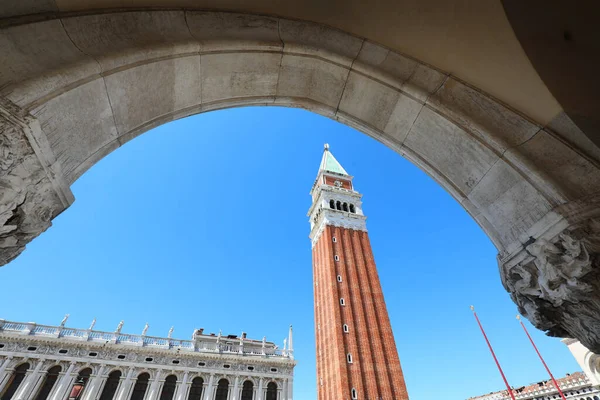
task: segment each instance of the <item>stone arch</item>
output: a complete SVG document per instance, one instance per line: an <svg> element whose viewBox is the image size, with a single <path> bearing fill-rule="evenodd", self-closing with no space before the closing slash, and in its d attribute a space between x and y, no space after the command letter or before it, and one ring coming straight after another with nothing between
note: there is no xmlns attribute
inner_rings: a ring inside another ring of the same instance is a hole
<svg viewBox="0 0 600 400"><path fill-rule="evenodd" d="M148 389L150 378L150 374L147 372L142 372L137 375L130 399L131 400L143 400L146 393Z"/></svg>
<svg viewBox="0 0 600 400"><path fill-rule="evenodd" d="M600 231L600 150L576 145L582 141L554 126L536 123L478 89L413 58L351 34L311 22L247 14L183 10L162 10L73 14L68 17L16 21L1 30L8 44L0 82L0 128L5 134L4 148L27 166L8 164L8 174L22 167L46 178L36 181L30 176L8 188L9 205L16 227L0 237L13 246L3 249L0 260L3 264L20 254L26 243L49 226L51 220L74 201L69 186L102 157L143 132L168 121L201 112L237 106L260 105L302 107L358 129L406 157L434 178L472 215L498 249L502 282L524 314L534 325L555 335L575 337L592 350L600 353L600 323L584 315L598 315L597 303L584 288L600 286L597 270L589 262L571 281L580 283L552 282L569 292L555 291L550 299L533 275L563 268L559 261L547 257L548 241L565 253L570 251L562 242L565 234L583 247L582 235ZM564 302L562 296L579 301ZM585 323L572 323L584 317Z"/></svg>
<svg viewBox="0 0 600 400"><path fill-rule="evenodd" d="M25 362L20 364L14 369L12 373L9 381L0 397L3 399L11 399L14 395L20 386L23 382L28 371L31 365L27 362Z"/></svg>
<svg viewBox="0 0 600 400"><path fill-rule="evenodd" d="M204 379L202 376L195 376L191 381L190 390L188 395L187 400L202 400L203 389Z"/></svg>
<svg viewBox="0 0 600 400"><path fill-rule="evenodd" d="M173 374L169 374L165 379L162 388L159 400L173 400L175 394L177 382L178 381L177 376Z"/></svg>
<svg viewBox="0 0 600 400"><path fill-rule="evenodd" d="M35 400L46 400L50 394L52 390L57 383L60 372L64 369L58 364L49 367L46 371L43 381L34 399Z"/></svg>
<svg viewBox="0 0 600 400"><path fill-rule="evenodd" d="M229 387L229 380L226 378L222 378L217 381L216 389L215 400L226 400L228 399Z"/></svg>
<svg viewBox="0 0 600 400"><path fill-rule="evenodd" d="M109 373L106 381L102 390L99 400L112 400L116 394L118 388L120 383L121 378L123 374L120 369L114 369Z"/></svg>
<svg viewBox="0 0 600 400"><path fill-rule="evenodd" d="M266 395L265 399L268 400L277 400L277 396L278 386L276 382L274 381L270 381L266 386Z"/></svg>
<svg viewBox="0 0 600 400"><path fill-rule="evenodd" d="M243 381L241 395L241 400L252 400L253 398L254 391L255 385L252 379L246 379Z"/></svg>

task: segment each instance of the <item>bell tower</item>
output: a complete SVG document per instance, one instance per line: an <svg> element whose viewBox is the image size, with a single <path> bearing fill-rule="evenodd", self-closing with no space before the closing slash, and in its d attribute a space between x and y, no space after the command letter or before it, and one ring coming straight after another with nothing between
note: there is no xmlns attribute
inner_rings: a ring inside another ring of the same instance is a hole
<svg viewBox="0 0 600 400"><path fill-rule="evenodd" d="M326 143L316 181L310 193L313 201L308 214L310 219L313 266L317 366L317 380L318 400L407 400L408 396L398 355L366 227L366 219L362 210L362 195L354 189L353 179L330 152Z"/></svg>

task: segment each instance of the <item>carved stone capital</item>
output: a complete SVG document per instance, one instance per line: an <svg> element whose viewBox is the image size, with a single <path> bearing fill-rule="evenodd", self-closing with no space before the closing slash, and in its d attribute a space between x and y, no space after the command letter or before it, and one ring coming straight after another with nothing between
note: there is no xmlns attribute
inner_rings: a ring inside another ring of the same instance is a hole
<svg viewBox="0 0 600 400"><path fill-rule="evenodd" d="M42 131L37 120L5 100L0 99L0 266L9 262L20 254L28 243L51 226L51 220L70 205L74 199L68 185L64 182L60 168Z"/></svg>
<svg viewBox="0 0 600 400"><path fill-rule="evenodd" d="M600 216L580 212L573 222L556 233L557 229L551 229L536 239L532 238L524 245L524 249L509 260L499 265L503 284L523 316L527 317L534 326L551 336L576 338L589 349L596 353L600 353ZM562 221L562 226L567 223L568 219Z"/></svg>

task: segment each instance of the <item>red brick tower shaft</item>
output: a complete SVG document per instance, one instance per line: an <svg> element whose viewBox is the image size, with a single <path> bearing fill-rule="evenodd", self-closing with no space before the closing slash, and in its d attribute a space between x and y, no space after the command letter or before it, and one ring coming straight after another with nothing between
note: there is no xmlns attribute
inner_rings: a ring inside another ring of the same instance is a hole
<svg viewBox="0 0 600 400"><path fill-rule="evenodd" d="M313 267L315 304L318 400L404 400L408 398L401 367L366 227L366 218L362 212L362 195L353 189L352 179L329 151L327 144L316 181L311 192L313 204L309 212L313 249Z"/></svg>

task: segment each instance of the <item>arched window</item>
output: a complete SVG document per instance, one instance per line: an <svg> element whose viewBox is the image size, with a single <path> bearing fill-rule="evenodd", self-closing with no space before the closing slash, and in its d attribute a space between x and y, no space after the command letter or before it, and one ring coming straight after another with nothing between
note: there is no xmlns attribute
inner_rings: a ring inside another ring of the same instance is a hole
<svg viewBox="0 0 600 400"><path fill-rule="evenodd" d="M348 363L352 363L353 361L352 356L349 352L347 355L347 359Z"/></svg>
<svg viewBox="0 0 600 400"><path fill-rule="evenodd" d="M80 393L80 398L83 397L86 391L88 381L89 381L92 370L91 368L85 368L80 371L79 371L78 375L75 380L75 382L83 382L83 388Z"/></svg>
<svg viewBox="0 0 600 400"><path fill-rule="evenodd" d="M148 373L141 373L137 378L130 400L143 400L147 389L150 376Z"/></svg>
<svg viewBox="0 0 600 400"><path fill-rule="evenodd" d="M337 210L341 210L341 203L342 202L338 201L336 203L336 208Z"/></svg>
<svg viewBox="0 0 600 400"><path fill-rule="evenodd" d="M343 203L343 211L349 212L347 211L349 211L348 208L348 203Z"/></svg>
<svg viewBox="0 0 600 400"><path fill-rule="evenodd" d="M355 206L352 204L350 204L350 211L351 213L355 213L356 212L355 210Z"/></svg>
<svg viewBox="0 0 600 400"><path fill-rule="evenodd" d="M248 380L246 380L243 384L241 398L241 400L252 400L253 398L254 385L252 381Z"/></svg>
<svg viewBox="0 0 600 400"><path fill-rule="evenodd" d="M35 399L36 400L46 400L48 397L57 380L58 380L59 374L62 369L60 366L54 366L48 370L45 376L44 381Z"/></svg>
<svg viewBox="0 0 600 400"><path fill-rule="evenodd" d="M345 306L345 302L344 298L340 298L340 305Z"/></svg>
<svg viewBox="0 0 600 400"><path fill-rule="evenodd" d="M165 380L165 381L163 385L160 397L160 400L172 400L174 396L177 381L177 377L174 375L169 375Z"/></svg>
<svg viewBox="0 0 600 400"><path fill-rule="evenodd" d="M342 281L342 276L341 275L337 275L337 281L341 283Z"/></svg>
<svg viewBox="0 0 600 400"><path fill-rule="evenodd" d="M594 396L593 399L594 400L600 400L600 398L598 396Z"/></svg>
<svg viewBox="0 0 600 400"><path fill-rule="evenodd" d="M187 400L202 400L202 393L204 380L200 377L197 377L192 380L192 382L189 394Z"/></svg>
<svg viewBox="0 0 600 400"><path fill-rule="evenodd" d="M10 383L7 386L7 388L4 393L0 398L3 400L9 400L12 398L24 379L27 372L30 367L30 363L25 363L16 367L10 379Z"/></svg>
<svg viewBox="0 0 600 400"><path fill-rule="evenodd" d="M229 381L226 379L223 379L219 380L216 392L215 400L227 400L228 398Z"/></svg>
<svg viewBox="0 0 600 400"><path fill-rule="evenodd" d="M277 384L274 382L270 382L267 386L266 400L277 400Z"/></svg>
<svg viewBox="0 0 600 400"><path fill-rule="evenodd" d="M332 198L329 203L331 209L335 209L335 202Z"/></svg>
<svg viewBox="0 0 600 400"><path fill-rule="evenodd" d="M352 399L355 400L358 398L356 389L354 388L352 388L351 393Z"/></svg>
<svg viewBox="0 0 600 400"><path fill-rule="evenodd" d="M101 395L99 400L112 400L117 390L122 373L118 369L109 374Z"/></svg>
<svg viewBox="0 0 600 400"><path fill-rule="evenodd" d="M347 324L344 324L343 326L343 330L346 334L347 333L349 332L349 328Z"/></svg>

